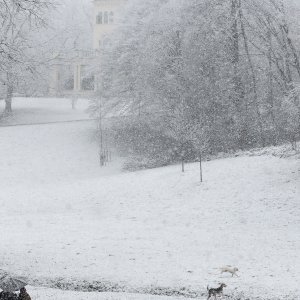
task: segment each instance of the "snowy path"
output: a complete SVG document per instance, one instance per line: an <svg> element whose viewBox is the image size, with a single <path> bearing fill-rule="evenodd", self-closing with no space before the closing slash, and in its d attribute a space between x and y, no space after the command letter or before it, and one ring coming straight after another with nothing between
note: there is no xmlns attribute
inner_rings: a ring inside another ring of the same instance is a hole
<svg viewBox="0 0 300 300"><path fill-rule="evenodd" d="M0 128L0 208L0 222L1 238L0 249L1 267L46 282L50 279L63 278L66 282L87 281L108 281L130 287L144 288L150 286L185 287L204 292L207 285L213 286L224 280L228 285L227 292L242 291L254 296L295 294L299 298L300 266L299 250L300 246L300 166L298 160L277 158L267 156L234 158L204 162L205 181L201 186L198 182L198 164L188 164L186 173L182 174L178 166L132 173L120 173L120 162L116 162L107 169L100 169L97 165L97 154L96 147L91 140L92 124L67 124L25 127L20 130L16 128ZM240 270L240 278L219 275L217 268L225 264L236 265Z"/></svg>

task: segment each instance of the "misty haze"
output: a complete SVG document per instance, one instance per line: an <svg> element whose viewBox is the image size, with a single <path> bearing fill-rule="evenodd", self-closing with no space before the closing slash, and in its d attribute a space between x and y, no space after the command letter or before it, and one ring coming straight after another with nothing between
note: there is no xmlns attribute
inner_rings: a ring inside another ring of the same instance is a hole
<svg viewBox="0 0 300 300"><path fill-rule="evenodd" d="M0 300L254 300L300 300L300 0L0 0Z"/></svg>

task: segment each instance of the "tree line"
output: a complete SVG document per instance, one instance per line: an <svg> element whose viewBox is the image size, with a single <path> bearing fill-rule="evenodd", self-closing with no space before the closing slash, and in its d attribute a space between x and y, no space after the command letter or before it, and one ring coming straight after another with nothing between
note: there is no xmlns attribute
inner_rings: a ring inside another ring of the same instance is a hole
<svg viewBox="0 0 300 300"><path fill-rule="evenodd" d="M205 155L271 145L289 142L295 147L300 134L300 113L299 90L300 70L299 25L297 18L299 11L298 1L270 0L192 0L188 1L174 0L148 0L144 1L131 1L123 13L124 19L114 34L114 38L110 45L106 48L99 63L97 96L90 107L96 114L101 107L124 117L113 126L115 140L120 149L128 153L142 166L164 165L183 157L187 160L196 158L201 153Z"/></svg>

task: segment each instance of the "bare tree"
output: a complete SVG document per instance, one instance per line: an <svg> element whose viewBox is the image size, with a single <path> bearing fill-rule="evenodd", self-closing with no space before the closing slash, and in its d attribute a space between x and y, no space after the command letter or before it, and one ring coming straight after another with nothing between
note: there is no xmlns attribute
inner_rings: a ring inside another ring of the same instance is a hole
<svg viewBox="0 0 300 300"><path fill-rule="evenodd" d="M6 104L5 109L6 114L12 112L12 99L13 93L17 85L28 77L34 74L36 62L34 58L32 38L32 30L41 26L45 26L46 22L45 23L46 18L45 14L53 4L50 0L3 0L0 4L0 22L1 26L0 39L0 79L6 90L5 100Z"/></svg>

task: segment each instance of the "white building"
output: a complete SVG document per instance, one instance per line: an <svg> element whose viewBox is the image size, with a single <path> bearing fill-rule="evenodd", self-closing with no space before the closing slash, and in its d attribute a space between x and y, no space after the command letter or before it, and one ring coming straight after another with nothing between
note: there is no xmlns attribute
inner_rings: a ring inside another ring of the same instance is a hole
<svg viewBox="0 0 300 300"><path fill-rule="evenodd" d="M93 0L93 22L94 26L93 39L93 45L94 49L99 49L107 43L113 38L112 34L115 27L118 22L122 8L125 4L127 0Z"/></svg>
<svg viewBox="0 0 300 300"><path fill-rule="evenodd" d="M87 74L87 69L94 64L95 59L99 59L101 56L101 48L105 46L113 37L113 31L115 28L119 18L122 8L125 4L127 0L93 0L92 8L93 28L93 48L89 51L79 51L72 57L59 57L53 66L51 74L49 92L53 96L68 96L77 97L92 94L94 90L94 78Z"/></svg>

